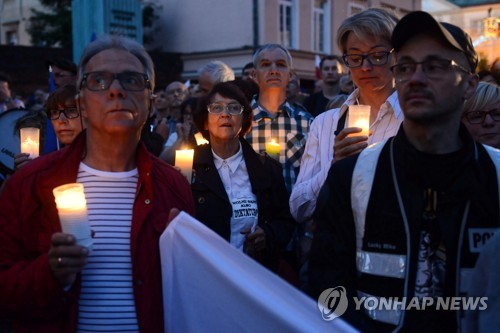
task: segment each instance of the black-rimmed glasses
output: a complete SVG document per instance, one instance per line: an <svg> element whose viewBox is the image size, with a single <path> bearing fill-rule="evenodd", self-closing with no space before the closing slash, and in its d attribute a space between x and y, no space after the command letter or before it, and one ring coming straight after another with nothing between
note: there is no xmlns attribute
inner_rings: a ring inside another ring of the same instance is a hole
<svg viewBox="0 0 500 333"><path fill-rule="evenodd" d="M462 66L457 63L453 60L447 59L429 59L421 62L407 62L399 63L391 67L394 76L397 81L402 82L410 80L416 71L418 65L422 65L422 70L426 77L430 79L440 79L449 72L454 69L458 69L470 75L470 71L466 69Z"/></svg>
<svg viewBox="0 0 500 333"><path fill-rule="evenodd" d="M81 115L76 107L67 107L63 109L54 109L48 110L48 116L50 120L56 120L60 118L61 114L64 114L65 118L70 119L78 118Z"/></svg>
<svg viewBox="0 0 500 333"><path fill-rule="evenodd" d="M474 124L480 124L484 122L486 115L488 115L496 122L500 122L500 108L497 108L492 110L486 111L474 111L464 112L463 116L469 123Z"/></svg>
<svg viewBox="0 0 500 333"><path fill-rule="evenodd" d="M244 107L238 103L234 103L236 102L226 104L217 102L216 103L212 103L207 106L208 113L209 112L213 114L220 114L224 112L225 109L229 115L237 115L242 114Z"/></svg>
<svg viewBox="0 0 500 333"><path fill-rule="evenodd" d="M362 54L344 54L343 59L347 67L352 68L356 68L362 66L364 60L366 59L370 65L375 66L382 66L387 64L390 54L394 52L392 51L381 51L373 52Z"/></svg>
<svg viewBox="0 0 500 333"><path fill-rule="evenodd" d="M133 72L114 73L102 71L93 72L84 73L80 89L84 86L89 90L94 91L103 91L108 89L116 78L124 90L129 91L141 91L147 88L150 88L150 83L147 75L143 73Z"/></svg>

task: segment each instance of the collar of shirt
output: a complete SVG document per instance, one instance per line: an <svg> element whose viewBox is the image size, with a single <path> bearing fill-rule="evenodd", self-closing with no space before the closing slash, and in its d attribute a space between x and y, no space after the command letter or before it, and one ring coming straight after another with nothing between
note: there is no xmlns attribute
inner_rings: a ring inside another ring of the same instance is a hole
<svg viewBox="0 0 500 333"><path fill-rule="evenodd" d="M255 121L259 121L265 118L273 118L269 112L263 107L258 103L258 98L256 95L252 101L251 105L253 110L254 115L253 120ZM293 109L292 107L286 99L278 108L278 111L284 111L284 114L288 115L288 117L292 118L293 116ZM280 113L282 112L278 112L278 116Z"/></svg>
<svg viewBox="0 0 500 333"><path fill-rule="evenodd" d="M224 164L224 160L226 162L229 168L231 173L234 173L243 158L243 154L241 146L241 143L239 143L239 148L238 152L234 155L226 159L223 159L216 154L212 148L212 152L214 157L214 163L218 171L219 170L220 170Z"/></svg>

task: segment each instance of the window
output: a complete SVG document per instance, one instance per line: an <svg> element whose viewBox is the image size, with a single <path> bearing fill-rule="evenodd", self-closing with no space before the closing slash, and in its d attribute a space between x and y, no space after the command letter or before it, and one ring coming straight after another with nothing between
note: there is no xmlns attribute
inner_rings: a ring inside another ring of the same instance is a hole
<svg viewBox="0 0 500 333"><path fill-rule="evenodd" d="M312 41L313 42L312 49L314 52L329 53L329 38L327 37L329 34L329 30L327 26L329 21L327 17L329 13L328 2L327 0L314 0L314 5L312 13L313 17L312 22L312 32L313 36Z"/></svg>
<svg viewBox="0 0 500 333"><path fill-rule="evenodd" d="M287 47L285 48L290 48L294 46L293 24L293 16L292 18L293 10L293 5L292 0L279 0L279 40L282 46Z"/></svg>
<svg viewBox="0 0 500 333"><path fill-rule="evenodd" d="M8 45L17 45L18 43L18 36L17 31L6 31L6 41Z"/></svg>

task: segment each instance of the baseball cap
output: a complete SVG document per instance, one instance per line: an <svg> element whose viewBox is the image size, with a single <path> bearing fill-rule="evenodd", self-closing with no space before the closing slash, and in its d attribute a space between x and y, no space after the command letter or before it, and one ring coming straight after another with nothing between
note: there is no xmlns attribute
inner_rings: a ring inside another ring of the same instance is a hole
<svg viewBox="0 0 500 333"><path fill-rule="evenodd" d="M392 45L397 53L409 39L414 36L419 34L440 35L453 47L464 53L470 66L471 72L475 72L478 61L478 57L473 46L470 36L460 28L450 23L440 22L436 21L429 13L422 11L415 11L409 13L401 19L395 27L392 36Z"/></svg>

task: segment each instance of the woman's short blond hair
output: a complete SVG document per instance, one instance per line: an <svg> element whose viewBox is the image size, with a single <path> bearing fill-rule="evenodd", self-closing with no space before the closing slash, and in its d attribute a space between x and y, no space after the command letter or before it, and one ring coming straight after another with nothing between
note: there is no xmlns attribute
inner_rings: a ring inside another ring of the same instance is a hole
<svg viewBox="0 0 500 333"><path fill-rule="evenodd" d="M488 105L495 104L500 105L500 87L496 85L484 82L479 82L475 92L469 99L467 99L464 105L464 112L477 111L489 111L485 109Z"/></svg>
<svg viewBox="0 0 500 333"><path fill-rule="evenodd" d="M391 36L394 28L399 20L395 15L387 10L379 8L369 8L344 20L339 27L337 34L337 44L342 53L346 54L347 50L346 47L347 39L350 33L354 33L360 40L381 40L386 42L391 46Z"/></svg>

